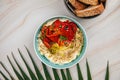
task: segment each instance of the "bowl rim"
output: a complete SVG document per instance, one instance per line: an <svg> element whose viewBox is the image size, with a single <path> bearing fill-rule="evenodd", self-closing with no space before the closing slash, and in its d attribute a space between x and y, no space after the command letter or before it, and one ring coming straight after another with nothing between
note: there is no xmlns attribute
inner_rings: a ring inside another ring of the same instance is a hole
<svg viewBox="0 0 120 80"><path fill-rule="evenodd" d="M40 60L41 62L52 68L58 69L62 69L69 68L75 65L80 62L83 58L85 56L88 44L88 40L85 29L84 29L80 23L74 19L66 16L55 16L53 17L52 17L48 19L45 19L47 20L43 22L36 30L34 36L33 44L34 48L34 50L37 56ZM38 49L37 37L43 25L48 22L55 19L59 19L60 17L60 19L64 18L69 20L75 23L75 25L76 23L79 29L80 27L81 32L82 30L84 40L82 50L80 51L80 55L78 55L75 59L68 63L64 64L60 65L62 64L56 64L50 61L43 55L42 56Z"/></svg>

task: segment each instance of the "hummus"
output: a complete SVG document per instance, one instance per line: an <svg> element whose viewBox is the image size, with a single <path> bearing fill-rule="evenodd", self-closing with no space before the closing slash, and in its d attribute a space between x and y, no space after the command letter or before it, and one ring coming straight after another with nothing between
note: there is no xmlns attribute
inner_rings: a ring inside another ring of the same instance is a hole
<svg viewBox="0 0 120 80"><path fill-rule="evenodd" d="M80 55L80 52L82 48L83 44L83 35L80 29L77 27L75 34L74 39L73 38L69 44L66 45L68 46L61 46L57 43L51 44L53 45L49 48L47 48L45 44L44 44L42 39L41 38L42 34L41 30L38 36L38 50L40 51L41 55L43 55L50 61L56 64L63 64L68 63L74 60L74 58L75 60L77 56ZM51 25L55 20L50 22L49 22L44 25L45 26ZM60 21L64 21L66 20L62 20Z"/></svg>

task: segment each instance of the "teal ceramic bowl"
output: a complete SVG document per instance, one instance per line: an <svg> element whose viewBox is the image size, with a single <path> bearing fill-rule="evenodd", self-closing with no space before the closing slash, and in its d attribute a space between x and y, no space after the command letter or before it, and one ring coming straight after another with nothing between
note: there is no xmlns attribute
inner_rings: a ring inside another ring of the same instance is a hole
<svg viewBox="0 0 120 80"><path fill-rule="evenodd" d="M76 64L81 60L82 60L82 59L84 56L86 51L87 45L87 38L86 33L84 29L81 25L80 23L73 19L65 16L62 16L58 17L54 17L49 19L42 24L37 30L34 37L34 49L36 54L41 61L48 66L54 68L59 69L63 69L71 67ZM79 27L83 34L83 42L84 40L82 50L80 51L80 55L75 58L77 59L75 59L71 62L61 65L62 64L56 64L52 62L51 62L43 55L41 55L41 53L38 49L38 36L40 32L42 26L48 22L52 20L54 20L55 19L66 19L70 20L75 23L76 23L78 27Z"/></svg>

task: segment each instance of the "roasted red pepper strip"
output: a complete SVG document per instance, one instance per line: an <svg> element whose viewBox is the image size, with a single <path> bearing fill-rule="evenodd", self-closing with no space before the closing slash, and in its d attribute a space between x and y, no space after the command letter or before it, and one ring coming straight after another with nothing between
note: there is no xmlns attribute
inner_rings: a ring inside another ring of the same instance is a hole
<svg viewBox="0 0 120 80"><path fill-rule="evenodd" d="M73 22L69 22L69 24L72 28L73 32L76 33L77 29L77 25L74 23Z"/></svg>
<svg viewBox="0 0 120 80"><path fill-rule="evenodd" d="M55 31L59 29L61 26L62 22L58 19L53 23L54 29Z"/></svg>
<svg viewBox="0 0 120 80"><path fill-rule="evenodd" d="M47 37L52 41L55 42L58 42L59 37L60 33L60 31L56 32L54 32L54 33L49 35L48 33L46 36Z"/></svg>
<svg viewBox="0 0 120 80"><path fill-rule="evenodd" d="M61 30L62 34L63 35L67 37L69 41L70 40L71 41L74 37L74 33L71 26L67 25L66 25L64 26L63 26Z"/></svg>
<svg viewBox="0 0 120 80"><path fill-rule="evenodd" d="M47 48L50 48L51 47L50 42L51 41L47 38L45 38L44 37L43 42Z"/></svg>
<svg viewBox="0 0 120 80"><path fill-rule="evenodd" d="M60 36L50 36L52 37L48 37L52 42L56 42L57 44L59 37Z"/></svg>

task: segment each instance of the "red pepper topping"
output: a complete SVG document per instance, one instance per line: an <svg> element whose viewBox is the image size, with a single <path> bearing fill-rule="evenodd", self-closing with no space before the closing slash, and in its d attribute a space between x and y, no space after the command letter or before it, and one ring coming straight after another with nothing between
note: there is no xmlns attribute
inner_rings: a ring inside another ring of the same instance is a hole
<svg viewBox="0 0 120 80"><path fill-rule="evenodd" d="M77 29L77 25L73 22L69 22L71 21L67 20L63 22L58 19L51 25L47 26L43 26L41 32L42 32L42 36L46 36L45 37L43 40L44 45L45 44L47 48L50 48L51 46L51 44L49 43L53 42L54 44L54 42L59 44L61 46L67 45L74 39Z"/></svg>
<svg viewBox="0 0 120 80"><path fill-rule="evenodd" d="M44 37L43 42L47 48L50 48L51 47L50 42L51 41L47 38L45 38Z"/></svg>

